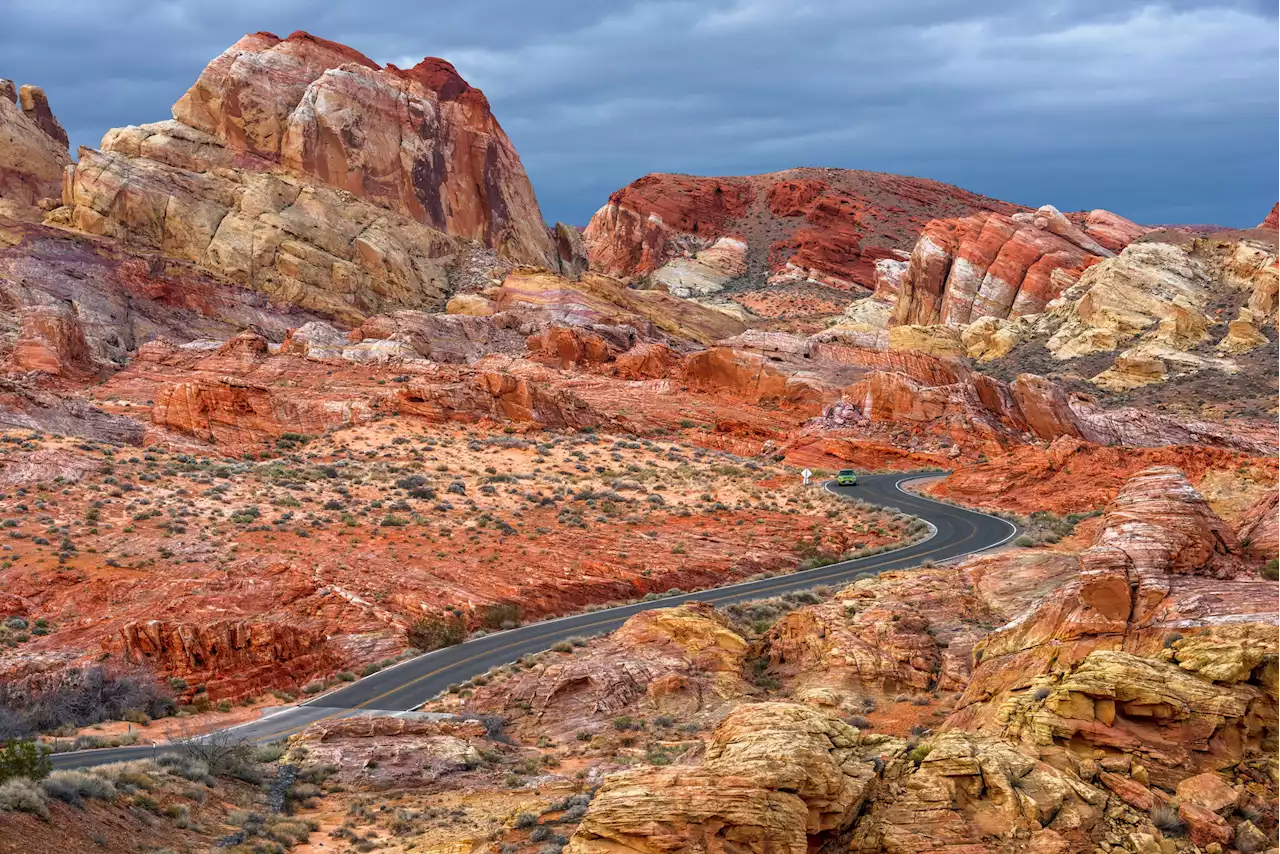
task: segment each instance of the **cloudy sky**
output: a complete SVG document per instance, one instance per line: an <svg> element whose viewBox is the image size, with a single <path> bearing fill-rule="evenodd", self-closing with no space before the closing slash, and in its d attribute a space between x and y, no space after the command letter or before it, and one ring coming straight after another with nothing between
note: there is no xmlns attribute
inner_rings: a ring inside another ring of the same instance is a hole
<svg viewBox="0 0 1280 854"><path fill-rule="evenodd" d="M417 0L8 0L0 35L0 76L44 86L74 145L95 145L108 127L160 120L208 61L246 32L304 30L354 46L376 60L410 66L426 54L448 58L472 84L483 89L523 158L547 219L583 224L611 191L646 173L749 174L811 164L928 176L1011 201L1071 209L1105 207L1143 222L1255 225L1277 200L1278 44L1275 0L1175 0L1155 4L1123 0L744 0L631 2L627 0L470 0L446 3Z"/></svg>

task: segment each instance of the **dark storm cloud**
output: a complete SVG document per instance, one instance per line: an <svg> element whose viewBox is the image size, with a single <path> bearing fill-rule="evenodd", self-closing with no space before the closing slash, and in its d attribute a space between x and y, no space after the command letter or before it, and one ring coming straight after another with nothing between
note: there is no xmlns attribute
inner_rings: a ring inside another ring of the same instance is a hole
<svg viewBox="0 0 1280 854"><path fill-rule="evenodd" d="M1004 0L885 2L754 0L710 2L458 2L271 0L97 0L11 0L0 33L0 75L43 85L75 144L95 145L107 127L161 120L206 62L246 32L306 30L351 45L380 61L407 65L428 54L446 57L487 94L524 160L547 218L583 223L614 189L649 171L740 174L813 164L925 175L1013 201L1072 209L1106 207L1142 221L1255 224L1277 195L1277 28L1274 2L1117 3L1113 0Z"/></svg>

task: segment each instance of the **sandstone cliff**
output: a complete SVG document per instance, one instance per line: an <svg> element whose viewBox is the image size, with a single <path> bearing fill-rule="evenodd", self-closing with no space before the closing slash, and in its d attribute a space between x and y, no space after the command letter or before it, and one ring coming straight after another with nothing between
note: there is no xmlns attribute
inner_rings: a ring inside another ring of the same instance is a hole
<svg viewBox="0 0 1280 854"><path fill-rule="evenodd" d="M183 259L278 299L351 321L388 307L442 307L464 239L478 241L515 260L550 266L557 255L517 155L490 112L486 99L443 60L427 59L412 69L382 68L350 48L299 32L284 39L265 33L246 36L213 61L173 110L174 120L108 131L99 150L85 149L63 188L63 208L53 219L90 233L115 237L127 245Z"/></svg>
<svg viewBox="0 0 1280 854"><path fill-rule="evenodd" d="M67 135L51 111L44 91L37 86L25 85L18 89L11 80L0 79L0 215L37 221L41 215L38 206L41 202L54 199L60 195L63 170L70 163Z"/></svg>
<svg viewBox="0 0 1280 854"><path fill-rule="evenodd" d="M1106 211L1091 211L1082 229L1048 204L1032 214L982 213L956 220L936 220L928 224L917 243L899 284L894 319L896 324L966 324L983 317L1005 318L1039 313L1089 267L1114 253L1091 235L1093 231L1116 248L1125 245L1144 232L1143 228Z"/></svg>

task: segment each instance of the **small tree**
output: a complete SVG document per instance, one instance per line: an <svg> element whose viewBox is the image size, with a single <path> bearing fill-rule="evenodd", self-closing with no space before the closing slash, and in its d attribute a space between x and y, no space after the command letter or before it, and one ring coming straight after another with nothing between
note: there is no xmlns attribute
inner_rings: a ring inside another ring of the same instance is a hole
<svg viewBox="0 0 1280 854"><path fill-rule="evenodd" d="M181 754L204 763L213 775L230 774L237 777L246 766L252 765L255 754L255 747L249 740L227 729L222 729L203 734L198 733L184 723L180 723L176 733L171 734L171 740Z"/></svg>
<svg viewBox="0 0 1280 854"><path fill-rule="evenodd" d="M430 651L458 644L465 639L466 631L462 619L454 617L431 616L421 618L408 628L406 634L409 645L419 650Z"/></svg>
<svg viewBox="0 0 1280 854"><path fill-rule="evenodd" d="M35 780L43 779L52 771L52 765L46 750L34 741L28 740L14 740L0 748L0 783L15 777L24 777Z"/></svg>

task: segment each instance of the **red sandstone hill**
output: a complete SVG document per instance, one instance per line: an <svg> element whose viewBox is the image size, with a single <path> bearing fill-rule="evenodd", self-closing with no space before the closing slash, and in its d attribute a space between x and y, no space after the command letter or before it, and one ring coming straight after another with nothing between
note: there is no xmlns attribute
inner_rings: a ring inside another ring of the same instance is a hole
<svg viewBox="0 0 1280 854"><path fill-rule="evenodd" d="M872 288L876 261L886 258L905 258L926 224L933 219L964 216L984 210L1010 215L1025 209L933 180L855 170L800 168L762 175L739 177L700 177L665 174L648 175L615 192L592 219L584 235L592 270L630 279L650 276L678 293L682 288L700 296L713 291L703 280L724 282L737 277L778 287L804 285L845 292ZM703 269L687 270L689 260L702 263ZM725 257L703 258L713 248Z"/></svg>

